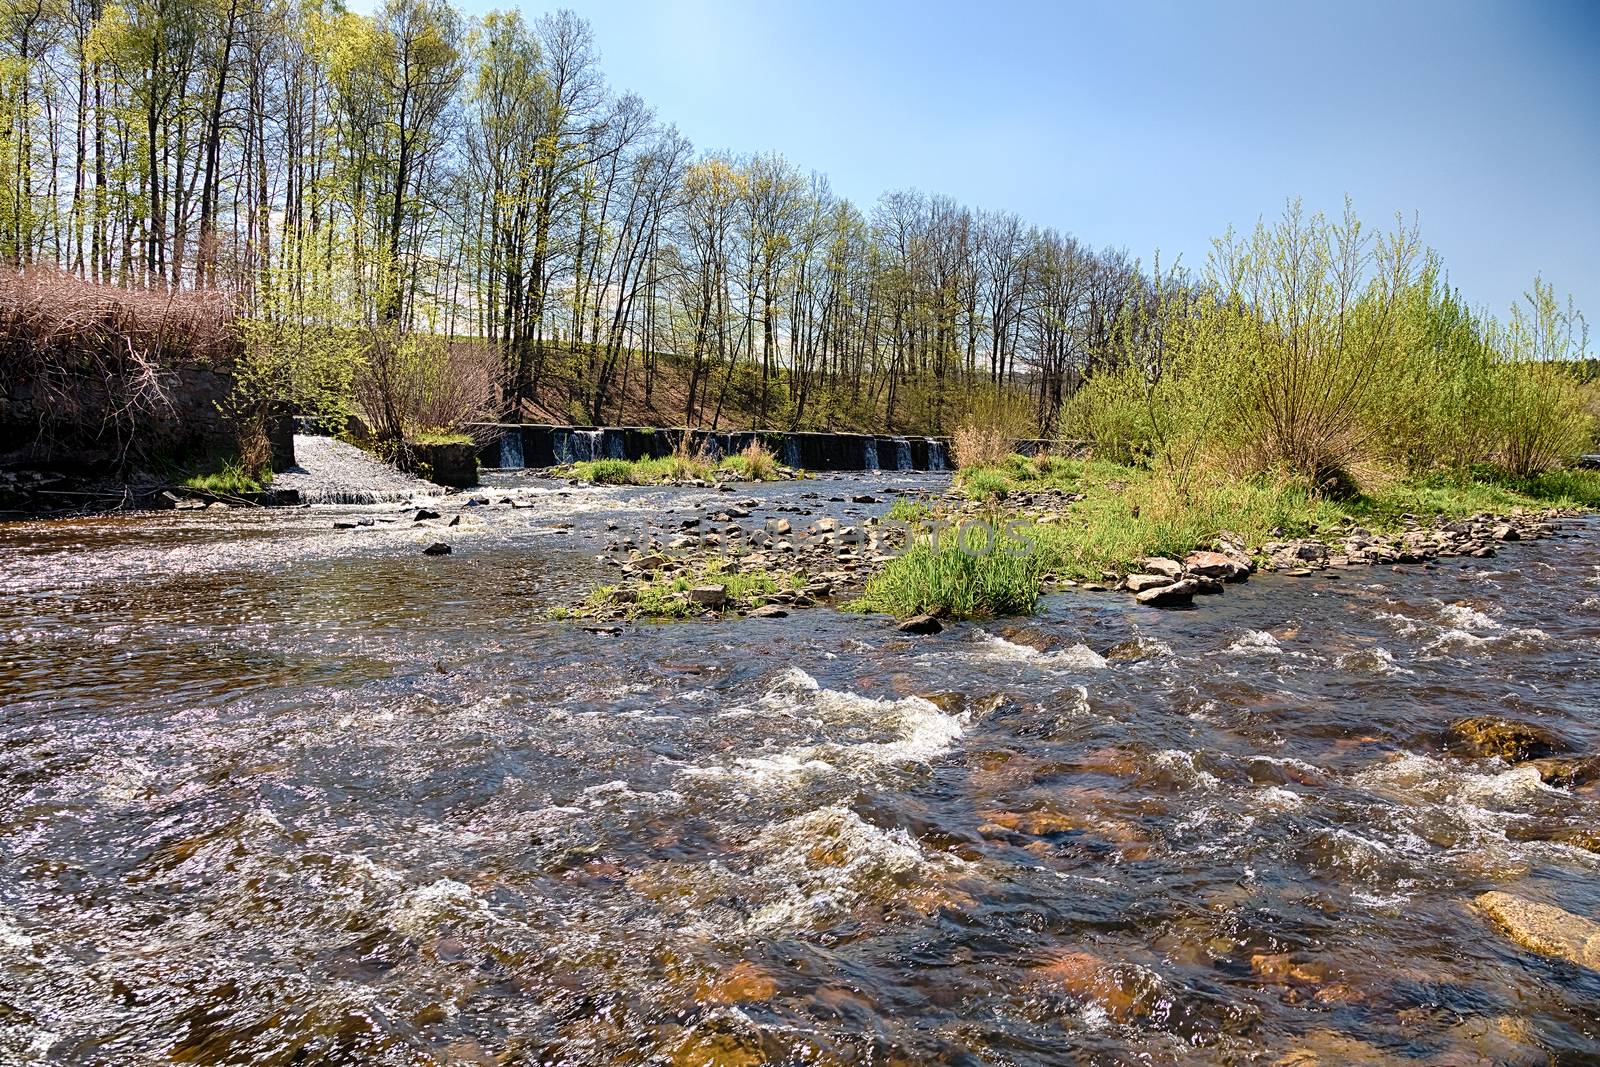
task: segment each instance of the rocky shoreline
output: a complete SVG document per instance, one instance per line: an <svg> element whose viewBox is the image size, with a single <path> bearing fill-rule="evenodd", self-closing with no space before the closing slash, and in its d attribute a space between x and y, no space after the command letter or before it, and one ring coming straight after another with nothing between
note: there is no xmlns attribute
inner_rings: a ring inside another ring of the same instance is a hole
<svg viewBox="0 0 1600 1067"><path fill-rule="evenodd" d="M711 581L681 591L693 609L673 615L703 618L780 617L789 609L849 600L905 547L913 533L911 523L886 524L882 515L851 524L826 515L806 521L823 503L845 503L846 497L805 494L819 507L796 507L796 518L772 518L751 528L744 523L761 502L748 498L680 520L676 529L656 527L648 538L618 532L596 559L617 571L618 583L608 591L567 609L570 618L613 621L640 618L639 592L653 584L721 569L728 573L771 572L785 577L790 587L762 597L721 597ZM1212 546L1178 558L1150 557L1132 562L1126 573L1106 570L1097 582L1043 575L1044 591L1126 592L1142 605L1167 608L1191 606L1197 596L1215 595L1258 572L1300 577L1367 566L1428 564L1449 557L1490 558L1505 544L1551 536L1566 513L1551 509L1425 521L1414 515L1402 515L1403 530L1377 534L1353 522L1315 536L1271 541L1252 547L1230 532L1219 534ZM1044 489L1014 496L999 515L1045 525L1062 522L1082 494ZM996 512L960 498L952 488L943 495L894 493L913 498L932 512L941 509L957 524ZM926 616L901 622L909 633L938 632L938 619ZM869 493L848 498L851 503L882 503ZM711 484L706 487L733 493L731 485Z"/></svg>

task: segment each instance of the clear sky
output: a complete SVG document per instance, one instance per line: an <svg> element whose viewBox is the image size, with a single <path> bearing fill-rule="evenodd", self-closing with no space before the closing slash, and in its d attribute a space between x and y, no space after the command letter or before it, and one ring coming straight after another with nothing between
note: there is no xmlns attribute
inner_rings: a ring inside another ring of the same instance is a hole
<svg viewBox="0 0 1600 1067"><path fill-rule="evenodd" d="M1502 314L1539 271L1586 310L1600 341L1600 0L1510 2L1164 3L852 3L847 0L567 0L592 25L610 83L637 93L702 149L779 152L803 168L828 173L835 189L868 208L883 190L912 187L951 195L969 205L1010 210L1098 245L1118 245L1148 262L1154 249L1199 268L1215 234L1279 212L1286 197L1302 196L1309 208L1338 211L1346 192L1369 223L1412 212L1468 300ZM456 0L469 15L507 2ZM546 8L525 3L529 18Z"/></svg>

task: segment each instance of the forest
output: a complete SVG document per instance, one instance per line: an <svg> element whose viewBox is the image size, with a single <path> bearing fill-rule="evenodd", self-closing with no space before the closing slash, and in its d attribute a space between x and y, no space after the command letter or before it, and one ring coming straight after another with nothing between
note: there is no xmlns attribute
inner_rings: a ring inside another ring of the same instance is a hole
<svg viewBox="0 0 1600 1067"><path fill-rule="evenodd" d="M1566 462L1592 442L1594 396L1583 315L1541 278L1504 322L1465 303L1411 219L1374 231L1349 207L1332 221L1290 200L1279 218L1221 236L1199 270L1138 259L1017 217L913 190L888 191L866 206L834 194L826 177L771 153L742 156L698 149L638 97L609 86L590 26L569 10L527 19L512 10L467 20L444 0L389 0L370 18L331 3L231 0L4 0L0 61L0 257L9 263L0 326L12 373L48 374L49 353L104 349L107 366L126 361L127 339L222 329L237 343L240 409L364 416L383 439L489 420L951 433L977 418L1007 437L1067 437L1123 461L1295 472L1320 484L1353 486L1376 467L1410 474L1488 464L1523 475ZM119 325L84 343L83 322L112 322L95 293L123 292ZM137 361L121 378L154 389L161 376ZM191 348L214 352L218 338L191 334Z"/></svg>
<svg viewBox="0 0 1600 1067"><path fill-rule="evenodd" d="M750 426L946 430L976 388L1023 395L1041 432L1053 432L1062 399L1107 359L1127 307L1150 290L1140 264L1118 249L1093 249L1061 232L912 190L890 191L868 206L835 195L826 178L770 153L741 157L699 150L637 96L610 88L589 25L567 10L527 20L513 10L468 21L443 0L390 0L371 18L330 3L232 0L4 0L0 57L0 257L22 271L58 269L91 283L170 293L223 292L246 327L262 371L307 412L348 406L365 365L410 350L434 377L494 385L465 391L497 416L604 422L638 417L639 398L664 421L727 426L734 408Z"/></svg>

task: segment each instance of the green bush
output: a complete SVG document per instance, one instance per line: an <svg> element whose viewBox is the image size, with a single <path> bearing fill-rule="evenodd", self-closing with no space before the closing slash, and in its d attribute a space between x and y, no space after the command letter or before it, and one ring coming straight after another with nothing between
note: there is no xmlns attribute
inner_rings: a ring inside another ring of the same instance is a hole
<svg viewBox="0 0 1600 1067"><path fill-rule="evenodd" d="M1027 553L1019 543L1002 538L992 550L974 556L954 546L941 546L936 552L930 544L918 544L891 562L868 583L861 598L852 605L857 610L884 612L901 618L926 613L953 618L982 618L1031 612L1041 591L1037 557Z"/></svg>
<svg viewBox="0 0 1600 1067"><path fill-rule="evenodd" d="M1005 499L1013 487L1011 479L1003 472L990 468L968 468L959 473L960 486L969 498L980 501L1000 501Z"/></svg>
<svg viewBox="0 0 1600 1067"><path fill-rule="evenodd" d="M578 462L574 466L574 475L580 479L596 484L612 484L617 485L642 484L636 470L637 463L622 459L602 459L602 460Z"/></svg>

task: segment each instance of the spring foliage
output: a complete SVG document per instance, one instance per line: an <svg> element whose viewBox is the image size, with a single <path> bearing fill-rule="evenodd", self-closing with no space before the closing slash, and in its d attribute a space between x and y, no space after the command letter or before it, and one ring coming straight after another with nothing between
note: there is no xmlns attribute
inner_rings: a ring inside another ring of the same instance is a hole
<svg viewBox="0 0 1600 1067"><path fill-rule="evenodd" d="M1521 479L1560 466L1589 444L1594 429L1576 370L1588 353L1583 318L1541 279L1504 323L1467 308L1446 282L1438 258L1424 249L1415 229L1401 224L1389 233L1371 234L1348 208L1338 222L1311 215L1292 202L1278 221L1242 238L1230 233L1218 241L1199 285L1161 290L1123 327L1124 343L1116 365L1091 377L1064 408L1065 433L1088 440L1106 459L1161 465L1183 477L1206 465L1242 472L1280 471L1310 480L1319 492L1347 493L1376 470L1415 475L1489 464Z"/></svg>

